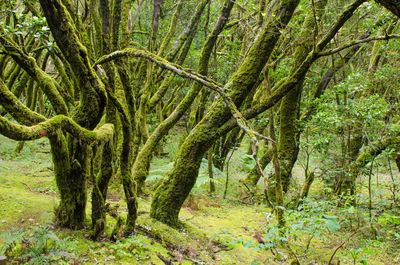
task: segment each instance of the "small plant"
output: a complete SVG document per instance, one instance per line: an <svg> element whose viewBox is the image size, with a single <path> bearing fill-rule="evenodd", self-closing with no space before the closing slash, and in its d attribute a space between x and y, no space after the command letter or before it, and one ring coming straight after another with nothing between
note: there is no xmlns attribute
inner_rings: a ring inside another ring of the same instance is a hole
<svg viewBox="0 0 400 265"><path fill-rule="evenodd" d="M67 239L61 240L58 237L52 230L52 226L40 226L35 228L32 230L21 230L5 232L1 236L5 243L0 250L0 255L6 255L13 261L31 264L41 264L60 263L76 259L75 255L71 252L76 249L75 244Z"/></svg>
<svg viewBox="0 0 400 265"><path fill-rule="evenodd" d="M140 238L136 236L131 236L133 237L124 238L121 240L114 243L108 242L105 243L103 248L101 248L100 253L108 258L106 259L115 260L119 260L125 258L135 258L138 262L143 261L148 259L151 257L147 255L149 252L149 248L142 242Z"/></svg>

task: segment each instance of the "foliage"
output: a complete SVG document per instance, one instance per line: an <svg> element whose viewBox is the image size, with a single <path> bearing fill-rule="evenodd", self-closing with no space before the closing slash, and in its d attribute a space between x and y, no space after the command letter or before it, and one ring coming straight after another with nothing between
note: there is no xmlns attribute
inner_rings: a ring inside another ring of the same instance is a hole
<svg viewBox="0 0 400 265"><path fill-rule="evenodd" d="M131 236L129 237L120 239L115 242L104 242L103 247L99 250L98 254L105 256L110 260L115 260L128 259L130 260L135 259L139 262L144 262L149 259L149 247L141 241L139 237L135 236Z"/></svg>
<svg viewBox="0 0 400 265"><path fill-rule="evenodd" d="M199 175L196 181L195 186L195 190L201 191L208 183L213 182L218 185L222 183L220 179L223 177L223 172L221 171L213 165L213 170L214 178L210 178L208 172L208 161L203 158L200 169ZM173 162L168 163L164 162L161 167L151 170L149 175L146 179L146 182L151 183L155 183L161 180L166 178L173 165Z"/></svg>
<svg viewBox="0 0 400 265"><path fill-rule="evenodd" d="M12 260L20 262L26 262L30 264L47 264L56 262L60 264L67 264L68 261L77 259L76 258L77 249L75 244L67 238L61 240L54 232L52 227L48 226L39 226L32 229L24 230L8 231L1 234L1 237L4 243L0 251L0 254L6 255Z"/></svg>

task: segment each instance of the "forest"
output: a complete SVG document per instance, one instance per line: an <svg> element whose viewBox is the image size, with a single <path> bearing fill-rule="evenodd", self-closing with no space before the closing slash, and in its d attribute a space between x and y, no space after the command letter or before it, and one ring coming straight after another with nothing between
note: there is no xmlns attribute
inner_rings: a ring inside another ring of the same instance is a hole
<svg viewBox="0 0 400 265"><path fill-rule="evenodd" d="M400 107L400 0L49 0L0 0L0 264L291 264L400 264Z"/></svg>

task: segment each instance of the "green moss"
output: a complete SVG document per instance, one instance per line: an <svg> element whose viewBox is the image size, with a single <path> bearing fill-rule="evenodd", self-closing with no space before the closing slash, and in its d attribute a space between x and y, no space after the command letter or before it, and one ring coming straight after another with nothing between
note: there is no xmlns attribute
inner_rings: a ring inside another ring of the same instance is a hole
<svg viewBox="0 0 400 265"><path fill-rule="evenodd" d="M43 173L49 173L49 167L51 167L48 151L48 147L44 147L46 140L44 139L35 143L26 143L26 147L21 154L16 155L13 151L16 142L0 136L0 217L0 232L14 228L26 226L31 226L37 223L46 223L54 217L53 210L59 200L55 193L55 186L54 179L47 176L43 176Z"/></svg>

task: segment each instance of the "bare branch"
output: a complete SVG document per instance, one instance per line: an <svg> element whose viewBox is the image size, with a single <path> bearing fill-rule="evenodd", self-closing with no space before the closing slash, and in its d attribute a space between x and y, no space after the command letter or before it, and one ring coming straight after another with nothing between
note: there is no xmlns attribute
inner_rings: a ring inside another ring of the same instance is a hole
<svg viewBox="0 0 400 265"><path fill-rule="evenodd" d="M396 39L400 39L400 35L383 35L385 36L380 36L372 37L364 39L356 40L350 42L340 47L333 49L332 49L317 53L317 57L327 56L339 52L343 50L359 44L366 43L371 41L384 40Z"/></svg>

